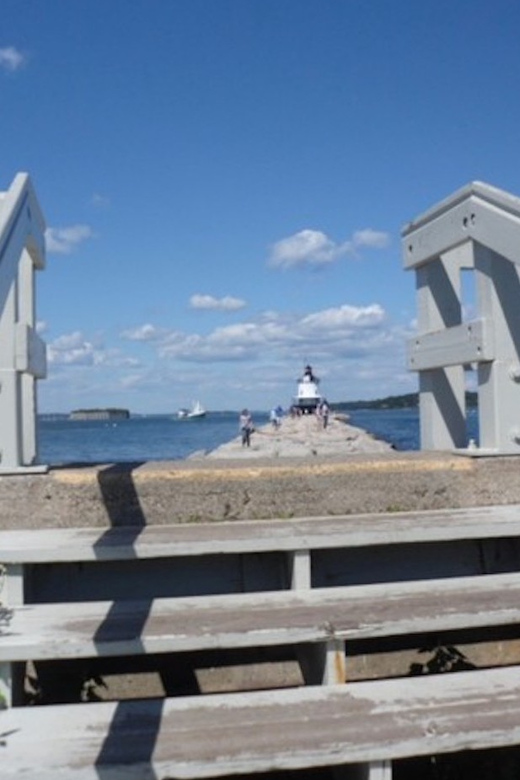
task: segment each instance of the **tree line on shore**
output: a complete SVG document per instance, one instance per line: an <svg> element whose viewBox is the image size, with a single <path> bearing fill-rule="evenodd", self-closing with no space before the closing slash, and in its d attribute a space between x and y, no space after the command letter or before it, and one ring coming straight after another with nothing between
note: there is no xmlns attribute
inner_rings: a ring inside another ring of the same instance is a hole
<svg viewBox="0 0 520 780"><path fill-rule="evenodd" d="M390 396L383 398L370 400L347 401L343 402L331 403L331 408L335 411L345 411L363 409L398 409L417 408L419 404L419 395L417 392L402 395ZM477 393L473 391L466 391L466 407L477 407Z"/></svg>

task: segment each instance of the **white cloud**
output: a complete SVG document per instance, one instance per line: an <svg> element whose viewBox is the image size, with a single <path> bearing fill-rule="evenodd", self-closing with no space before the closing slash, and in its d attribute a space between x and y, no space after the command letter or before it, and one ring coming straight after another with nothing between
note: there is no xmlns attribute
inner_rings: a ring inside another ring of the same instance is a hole
<svg viewBox="0 0 520 780"><path fill-rule="evenodd" d="M220 299L210 295L202 294L193 294L190 299L190 306L195 309L208 310L235 311L239 310L245 307L246 303L244 300L230 296L225 296Z"/></svg>
<svg viewBox="0 0 520 780"><path fill-rule="evenodd" d="M274 268L286 269L300 267L318 268L326 266L349 254L355 257L357 248L364 247L378 249L382 249L389 245L391 237L387 233L369 228L355 232L350 240L338 244L321 231L306 229L276 242L271 248L268 264Z"/></svg>
<svg viewBox="0 0 520 780"><path fill-rule="evenodd" d="M69 254L75 250L80 244L94 236L92 229L87 225L80 224L62 228L47 228L45 235L47 251L62 254Z"/></svg>
<svg viewBox="0 0 520 780"><path fill-rule="evenodd" d="M386 248L390 242L390 236L388 233L367 228L362 230L356 231L353 235L353 242L356 247L363 247L379 249Z"/></svg>
<svg viewBox="0 0 520 780"><path fill-rule="evenodd" d="M330 263L349 250L345 245L338 245L326 236L323 232L310 229L306 229L277 242L272 246L269 261L270 266L284 269L300 266L319 267Z"/></svg>
<svg viewBox="0 0 520 780"><path fill-rule="evenodd" d="M60 336L51 343L47 345L47 356L50 365L93 365L100 362L96 358L96 351L92 343L86 340L81 332L77 331Z"/></svg>
<svg viewBox="0 0 520 780"><path fill-rule="evenodd" d="M56 366L93 366L115 368L134 368L140 365L140 361L134 357L121 354L120 350L114 348L106 349L102 343L98 343L99 339L95 342L87 338L79 330L60 336L47 345L47 355L49 364Z"/></svg>
<svg viewBox="0 0 520 780"><path fill-rule="evenodd" d="M121 335L124 338L130 341L146 342L147 341L156 341L164 337L167 333L166 329L159 328L149 323L147 323L137 328L124 331Z"/></svg>
<svg viewBox="0 0 520 780"><path fill-rule="evenodd" d="M8 47L0 48L0 68L13 72L17 70L23 66L26 60L25 56L18 50L14 47L10 46Z"/></svg>
<svg viewBox="0 0 520 780"><path fill-rule="evenodd" d="M364 327L373 327L378 325L385 319L385 313L383 309L379 304L375 304L365 307L357 307L346 304L340 307L327 309L307 316L302 319L301 326L320 331L341 328Z"/></svg>
<svg viewBox="0 0 520 780"><path fill-rule="evenodd" d="M64 351L76 348L84 344L84 338L80 331L75 331L71 333L63 335L54 340L53 345L56 350L64 350Z"/></svg>
<svg viewBox="0 0 520 780"><path fill-rule="evenodd" d="M160 358L169 358L192 362L211 362L258 359L267 353L278 359L292 353L299 355L312 354L318 346L322 352L329 354L348 354L349 350L359 352L361 342L375 343L378 333L382 331L386 317L384 310L378 303L363 307L345 305L320 311L300 317L292 316L260 317L258 321L243 322L216 328L207 335L173 332L157 343Z"/></svg>
<svg viewBox="0 0 520 780"><path fill-rule="evenodd" d="M120 379L120 384L122 388L129 389L139 389L146 384L142 374L138 373L139 374L129 374L125 376Z"/></svg>

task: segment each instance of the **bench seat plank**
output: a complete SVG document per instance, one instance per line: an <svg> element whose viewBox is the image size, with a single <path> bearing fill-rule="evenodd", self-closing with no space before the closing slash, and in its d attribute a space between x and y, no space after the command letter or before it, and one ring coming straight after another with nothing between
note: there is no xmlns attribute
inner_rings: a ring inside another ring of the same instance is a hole
<svg viewBox="0 0 520 780"><path fill-rule="evenodd" d="M171 699L22 708L0 712L2 780L17 780L37 774L39 780L122 780L172 777L186 779L222 776L243 772L250 774L279 769L295 769L381 761L413 756L516 745L520 743L520 667L358 683L347 686L316 687Z"/></svg>
<svg viewBox="0 0 520 780"><path fill-rule="evenodd" d="M396 544L415 542L448 541L520 536L520 505L497 506L396 513L304 518L289 520L244 521L154 526L128 526L109 528L67 528L0 531L0 563L43 563L100 560L129 560L137 558L157 558L225 553L248 553Z"/></svg>
<svg viewBox="0 0 520 780"><path fill-rule="evenodd" d="M520 623L520 573L513 573L397 583L363 585L300 591L284 591L132 601L29 605L0 610L0 661L18 661L108 656L268 646L417 634Z"/></svg>

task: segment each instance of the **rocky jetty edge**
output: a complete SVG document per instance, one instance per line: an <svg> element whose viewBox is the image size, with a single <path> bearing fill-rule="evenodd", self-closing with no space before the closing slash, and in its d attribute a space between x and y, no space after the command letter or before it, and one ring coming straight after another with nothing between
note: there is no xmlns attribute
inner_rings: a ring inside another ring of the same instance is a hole
<svg viewBox="0 0 520 780"><path fill-rule="evenodd" d="M394 451L392 445L387 442L377 439L371 434L362 429L349 424L347 415L331 415L326 428L316 415L291 416L283 417L279 426L275 427L270 423L255 429L252 434L250 447L243 446L240 435L206 454L205 458L212 459L275 458L297 458L334 457L364 453L388 453Z"/></svg>

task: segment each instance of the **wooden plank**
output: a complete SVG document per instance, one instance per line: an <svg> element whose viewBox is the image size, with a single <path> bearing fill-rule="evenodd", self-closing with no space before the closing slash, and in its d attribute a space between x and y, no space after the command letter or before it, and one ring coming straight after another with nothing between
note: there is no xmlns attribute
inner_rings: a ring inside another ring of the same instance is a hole
<svg viewBox="0 0 520 780"><path fill-rule="evenodd" d="M24 584L25 582L24 567L23 563L17 563L13 564L7 564L5 567L4 579L2 583L3 587L0 592L2 593L2 602L11 605L18 605L24 603Z"/></svg>
<svg viewBox="0 0 520 780"><path fill-rule="evenodd" d="M490 318L482 318L433 332L424 332L418 334L408 341L407 365L409 369L419 371L449 366L483 362L496 359L493 322Z"/></svg>
<svg viewBox="0 0 520 780"><path fill-rule="evenodd" d="M408 635L520 623L520 573L398 583L376 584L298 591L283 591L135 601L26 605L7 611L0 622L0 661L16 661L130 655L228 648L260 647Z"/></svg>
<svg viewBox="0 0 520 780"><path fill-rule="evenodd" d="M288 553L289 557L288 567L290 574L290 588L296 590L301 589L308 589L312 587L311 556L309 548L302 550L295 550Z"/></svg>
<svg viewBox="0 0 520 780"><path fill-rule="evenodd" d="M366 774L367 780L392 780L392 769L390 761L380 761L376 762L372 762L368 765Z"/></svg>
<svg viewBox="0 0 520 780"><path fill-rule="evenodd" d="M255 773L357 763L382 762L405 757L510 746L520 744L520 667L350 684L346 686L328 686L159 700L148 700L22 708L0 712L2 780L38 776L38 780L124 780L135 778L173 777L186 780L244 773Z"/></svg>
<svg viewBox="0 0 520 780"><path fill-rule="evenodd" d="M128 526L104 529L96 528L67 528L0 531L0 561L4 563L42 563L103 560L129 560L139 558L164 558L174 556L186 556L304 550L427 542L435 542L520 536L520 505L498 506L396 513L304 518L287 520L244 521L156 526Z"/></svg>

